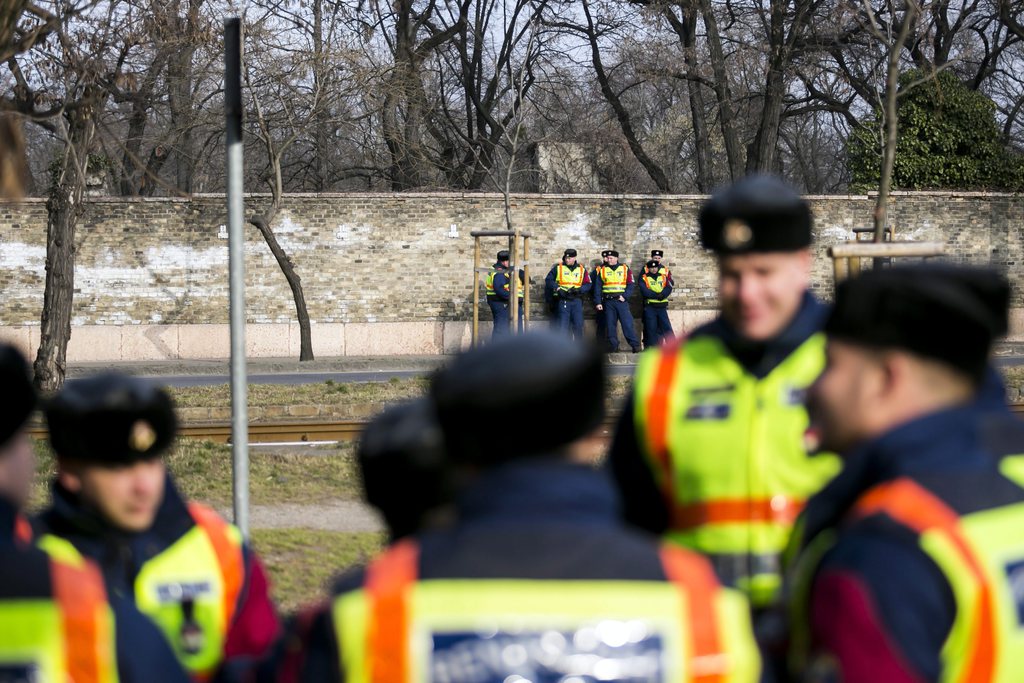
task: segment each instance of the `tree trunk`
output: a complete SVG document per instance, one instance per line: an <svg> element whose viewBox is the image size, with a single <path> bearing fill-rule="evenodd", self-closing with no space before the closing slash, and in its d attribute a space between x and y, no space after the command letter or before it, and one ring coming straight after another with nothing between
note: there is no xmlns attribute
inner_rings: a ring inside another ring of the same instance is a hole
<svg viewBox="0 0 1024 683"><path fill-rule="evenodd" d="M782 0L774 0L770 3L769 34L767 80L764 92L758 129L747 156L746 173L775 172L778 147L778 134L782 111L782 102L785 92L785 81L784 74L788 59L789 51L785 43L785 25L786 3Z"/></svg>
<svg viewBox="0 0 1024 683"><path fill-rule="evenodd" d="M612 108L620 125L621 130L634 156L648 173L660 192L668 193L672 191L669 181L663 170L645 151L637 136L628 111L617 94L612 89L601 59L597 32L591 15L589 0L584 0L582 7L587 20L587 36L591 51L592 63L604 98Z"/></svg>
<svg viewBox="0 0 1024 683"><path fill-rule="evenodd" d="M687 68L687 85L694 131L694 141L697 166L697 190L702 193L710 193L715 185L709 136L705 112L705 102L701 84L697 78L698 68L696 45L696 31L697 15L696 8L689 2L684 7L681 2L680 7L682 18L677 17L669 7L664 8L663 13L673 28L682 44L684 52L684 62Z"/></svg>
<svg viewBox="0 0 1024 683"><path fill-rule="evenodd" d="M314 187L317 192L324 192L327 188L328 182L327 161L329 152L330 138L327 121L329 113L324 105L316 106L314 138L316 154L313 161L315 170ZM313 64L322 65L326 63L323 41L323 0L313 0L312 7L314 21L312 38L313 42ZM331 70L315 67L312 71L314 98L318 105L327 97L326 93L331 84Z"/></svg>
<svg viewBox="0 0 1024 683"><path fill-rule="evenodd" d="M732 103L732 96L721 38L710 0L698 0L704 21L713 75L713 80L719 111L720 124L731 180L742 178L744 165L741 145L735 129L735 115Z"/></svg>
<svg viewBox="0 0 1024 683"><path fill-rule="evenodd" d="M92 104L87 101L95 94L88 90L78 107L68 111L68 122L61 120L60 125L65 131L66 142L59 174L52 184L47 205L47 247L43 309L41 320L40 344L34 364L35 385L40 391L55 392L63 385L66 371L66 352L71 334L71 320L73 307L75 240L77 221L81 214L89 152L95 133Z"/></svg>
<svg viewBox="0 0 1024 683"><path fill-rule="evenodd" d="M278 210L278 206L275 201L265 215L255 215L248 221L259 230L275 258L284 275L291 289L295 305L297 317L300 329L300 361L311 361L315 359L312 348L310 321L300 278L296 272L293 263L278 242L270 226Z"/></svg>

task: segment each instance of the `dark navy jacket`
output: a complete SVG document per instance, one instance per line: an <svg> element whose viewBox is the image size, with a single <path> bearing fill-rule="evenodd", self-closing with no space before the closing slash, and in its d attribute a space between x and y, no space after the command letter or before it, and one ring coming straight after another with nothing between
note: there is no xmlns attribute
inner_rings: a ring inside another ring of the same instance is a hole
<svg viewBox="0 0 1024 683"><path fill-rule="evenodd" d="M146 617L136 610L132 602L112 596L107 596L114 615L118 673L121 681L183 683L189 680L164 637ZM51 597L52 592L49 555L31 546L26 546L15 540L14 531L18 513L9 502L0 498L0 600Z"/></svg>
<svg viewBox="0 0 1024 683"><path fill-rule="evenodd" d="M502 267L500 263L496 263L493 267L497 269L493 281L493 288L495 296L500 300L508 302L510 296L510 289L506 290L505 287L510 284L507 270ZM521 268L519 271L519 286L521 289L524 285L524 272Z"/></svg>
<svg viewBox="0 0 1024 683"><path fill-rule="evenodd" d="M628 579L661 581L666 580L655 539L624 528L618 518L618 500L611 484L602 472L582 465L541 458L508 463L484 474L458 501L459 520L452 528L427 532L416 536L419 547L419 578ZM280 661L290 661L285 666L303 681L341 681L334 635L327 606L300 617L286 643ZM360 588L364 579L363 569L344 575L334 587L335 595ZM295 680L277 670L278 680Z"/></svg>
<svg viewBox="0 0 1024 683"><path fill-rule="evenodd" d="M880 514L846 526L842 520L855 501L872 486L899 478L911 478L961 515L1024 501L1024 488L1002 475L998 462L1003 455L1024 454L1024 424L1005 409L1005 400L999 408L990 392L983 391L973 404L943 411L909 422L864 445L849 456L842 472L807 503L804 532L798 542L808 542L824 529L839 527L837 542L823 557L813 584L808 625L813 636L812 647L829 654L827 658L842 667L845 680L938 680L941 671L939 653L953 623L956 607L951 588L940 570L918 545L916 535Z"/></svg>
<svg viewBox="0 0 1024 683"><path fill-rule="evenodd" d="M626 402L614 436L607 463L623 497L625 518L629 523L656 534L664 533L668 526L668 508L646 459L640 449L634 423L634 398L631 394ZM749 373L759 378L765 377L813 335L821 331L829 311L828 307L820 303L807 292L794 320L775 338L765 343L753 343L742 339L721 316L692 332L688 337L711 336L720 339L735 358Z"/></svg>

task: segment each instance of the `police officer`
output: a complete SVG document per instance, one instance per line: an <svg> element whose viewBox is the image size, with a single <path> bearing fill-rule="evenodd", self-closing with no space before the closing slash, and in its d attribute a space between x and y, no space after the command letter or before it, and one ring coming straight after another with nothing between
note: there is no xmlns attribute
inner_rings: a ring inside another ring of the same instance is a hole
<svg viewBox="0 0 1024 683"><path fill-rule="evenodd" d="M568 247L564 252L561 261L552 267L545 279L546 291L555 305L557 326L560 331L569 331L576 340L582 339L583 329L582 297L591 291L592 281L585 267L577 261L577 250Z"/></svg>
<svg viewBox="0 0 1024 683"><path fill-rule="evenodd" d="M183 682L188 680L160 632L127 601L109 600L101 574L91 562L70 563L52 557L31 545L31 530L21 512L28 500L36 461L24 425L36 403L25 359L12 347L0 344L0 477L0 681L73 681L77 683L113 683L117 681L154 681Z"/></svg>
<svg viewBox="0 0 1024 683"><path fill-rule="evenodd" d="M58 472L52 488L53 503L38 519L39 545L56 556L76 562L88 557L98 562L110 593L130 600L159 627L188 673L196 680L208 679L219 667L237 657L262 656L277 635L278 621L268 595L268 579L257 557L244 542L239 531L205 506L184 501L168 474L162 456L173 443L177 424L170 396L147 381L118 374L107 374L69 382L45 407L51 445L57 457Z"/></svg>
<svg viewBox="0 0 1024 683"><path fill-rule="evenodd" d="M640 341L636 338L633 321L628 302L635 288L632 272L627 265L618 263L618 251L609 249L606 264L596 268L592 277L594 284L594 297L596 309L604 314L609 352L617 352L619 344L617 324L621 325L623 334L634 353L641 351Z"/></svg>
<svg viewBox="0 0 1024 683"><path fill-rule="evenodd" d="M595 308L595 331L598 348L605 348L607 344L606 316L604 310ZM603 250L601 253L602 261L600 265L604 266L608 264L608 256L611 250Z"/></svg>
<svg viewBox="0 0 1024 683"><path fill-rule="evenodd" d="M503 273L508 269L510 256L508 250L500 250L496 256L496 260L487 276L485 283L485 290L488 305L492 313L493 322L492 333L492 338L508 334L510 321L508 307L509 294L502 285L508 282ZM500 278L497 287L495 280Z"/></svg>
<svg viewBox="0 0 1024 683"><path fill-rule="evenodd" d="M820 331L827 311L807 291L810 279L811 214L808 206L797 193L773 177L750 176L715 194L700 210L701 243L718 255L720 313L719 318L693 332L689 338L639 358L633 389L610 450L610 466L623 492L627 517L634 523L708 555L725 583L743 588L758 607L774 602L781 584L780 556L803 502L838 471L838 458L827 455L808 456L802 441L808 418L803 403L804 392L824 365L824 337Z"/></svg>
<svg viewBox="0 0 1024 683"><path fill-rule="evenodd" d="M510 285L508 252L504 251L505 257L502 269L496 272L494 280L495 286L495 290L498 294L498 297L506 304L506 320L509 316L507 314L510 301ZM516 289L518 317L518 331L521 333L524 329L524 312L525 288L526 286L524 269L519 268L519 283Z"/></svg>
<svg viewBox="0 0 1024 683"><path fill-rule="evenodd" d="M667 268L660 266L657 260L652 259L647 262L638 282L639 288L644 305L643 312L644 347L649 348L655 346L664 338L673 334L673 330L668 314L668 301L673 289L673 283Z"/></svg>
<svg viewBox="0 0 1024 683"><path fill-rule="evenodd" d="M663 250L655 249L650 251L650 259L656 262L665 272L670 284L675 285L670 270L666 264L662 263L664 254Z"/></svg>
<svg viewBox="0 0 1024 683"><path fill-rule="evenodd" d="M615 492L601 472L577 460L588 436L599 426L604 407L604 370L600 355L555 333L529 333L460 355L432 381L431 392L459 488L457 523L452 528L421 533L393 545L367 567L342 578L305 641L308 645L298 671L300 680L424 680L462 682L488 680L678 680L713 679L727 682L756 680L761 665L751 634L747 604L738 593L720 588L708 563L696 554L659 544L622 527L617 519ZM517 429L513 447L493 443L493 415L515 416Z"/></svg>
<svg viewBox="0 0 1024 683"><path fill-rule="evenodd" d="M825 327L829 336L826 368L808 393L812 433L822 446L843 454L845 466L839 476L809 501L794 545L801 550L794 569L792 659L796 675L808 680L841 680L851 683L886 680L1024 681L1021 583L1024 579L1024 482L1018 464L1003 456L1024 454L1024 424L976 393L982 383L993 338L1006 331L1008 295L1007 280L991 271L945 265L923 265L868 272L837 287L835 307Z"/></svg>

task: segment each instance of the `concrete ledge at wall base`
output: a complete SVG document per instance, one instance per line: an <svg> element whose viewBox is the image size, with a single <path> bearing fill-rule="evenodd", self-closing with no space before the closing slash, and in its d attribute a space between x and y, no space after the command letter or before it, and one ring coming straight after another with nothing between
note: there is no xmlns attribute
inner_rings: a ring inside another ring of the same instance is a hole
<svg viewBox="0 0 1024 683"><path fill-rule="evenodd" d="M94 325L74 327L67 353L68 363L124 362L174 360L223 360L229 357L230 333L228 324L205 324L201 325ZM467 321L419 321L376 323L312 323L311 328L314 355L318 358L379 356L429 356L450 355L471 345L471 323ZM277 324L255 323L247 325L246 345L248 358L298 358L300 349L299 326L295 322ZM39 344L39 326L0 326L0 341L12 344L30 359L36 355ZM677 334L689 332L716 316L715 310L670 310L670 319ZM1009 334L1006 341L1015 344L1024 344L1024 307L1011 310ZM491 337L491 320L482 316L479 331L482 341ZM590 339L595 337L594 322L588 319L585 325L585 335ZM548 327L549 319L533 319L532 326ZM641 324L637 318L636 328L639 335Z"/></svg>

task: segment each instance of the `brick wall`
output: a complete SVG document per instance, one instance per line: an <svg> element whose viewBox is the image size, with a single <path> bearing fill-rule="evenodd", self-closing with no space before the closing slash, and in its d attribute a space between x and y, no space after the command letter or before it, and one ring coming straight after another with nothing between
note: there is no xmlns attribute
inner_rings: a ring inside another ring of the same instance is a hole
<svg viewBox="0 0 1024 683"><path fill-rule="evenodd" d="M320 341L322 353L352 353L348 342L366 337L369 350L382 331L430 337L427 347L400 345L393 352L428 352L463 343L464 330L445 341L443 324L462 325L471 317L472 230L502 229L503 198L496 194L288 195L273 228L303 280L310 316L325 334L344 336L346 343ZM116 327L121 349L110 357L125 357L132 325L158 336L173 327L203 326L222 336L228 319L227 260L224 197L207 195L184 199L91 199L81 222L77 242L74 324L77 332L88 329L108 340ZM594 264L602 248L615 247L635 269L654 247L664 249L678 286L672 304L677 320L695 320L716 305L714 262L699 248L696 215L701 196L516 195L512 202L512 216L521 230L531 233L533 317L542 317L541 296L544 276L566 246L576 247L587 264ZM955 260L994 264L1019 282L1024 250L1024 196L988 194L897 193L891 212L898 239L945 242ZM45 256L45 203L36 199L20 204L0 204L0 326L8 339L21 334L29 347L41 311ZM256 229L249 226L246 249L248 321L279 332L289 341L270 344L281 355L291 355L294 309L289 288ZM852 239L852 228L869 225L874 199L863 196L811 197L818 235L813 288L827 298L831 288L831 266L823 251L826 246ZM157 357L222 355L220 336L207 350L181 351L181 331L173 347L155 353ZM492 237L482 242L483 265L488 265L504 240ZM1024 292L1019 285L1014 293L1015 327L1020 332ZM267 197L249 197L246 209L255 211ZM482 319L490 320L484 305Z"/></svg>

